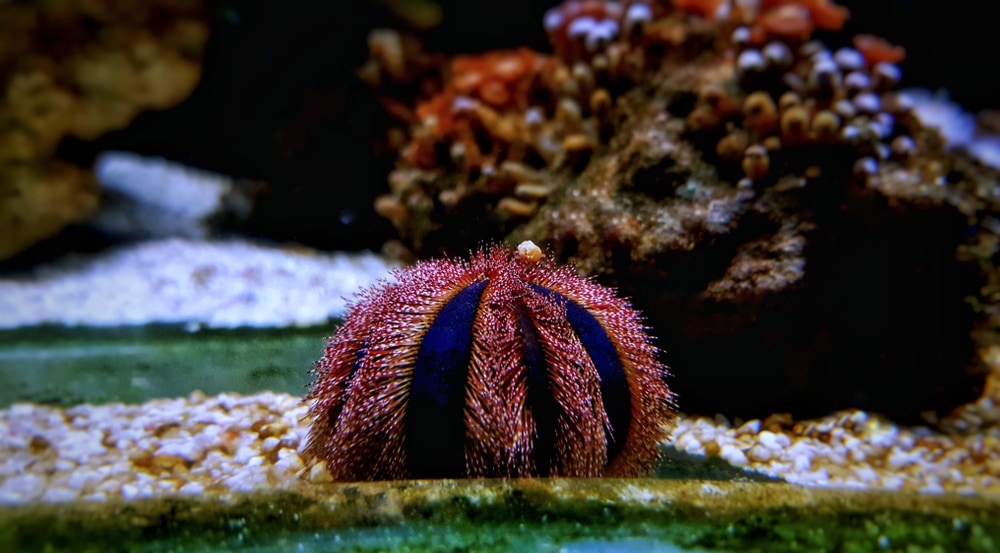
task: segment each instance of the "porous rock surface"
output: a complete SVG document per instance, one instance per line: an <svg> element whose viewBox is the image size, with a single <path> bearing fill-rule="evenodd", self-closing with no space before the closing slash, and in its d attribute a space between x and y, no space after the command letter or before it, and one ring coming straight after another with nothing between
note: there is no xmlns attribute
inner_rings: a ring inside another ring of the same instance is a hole
<svg viewBox="0 0 1000 553"><path fill-rule="evenodd" d="M563 175L556 192L535 216L511 235L513 242L527 237L549 246L558 258L618 286L646 316L675 373L673 384L686 411L760 417L779 410L813 417L847 405L882 412L900 420L916 421L923 410L946 411L977 396L983 376L971 331L988 327L968 298L979 298L983 279L978 265L992 254L990 230L983 228L981 215L994 204L990 183L997 183L994 171L961 159L938 159L941 150L910 166L882 164L875 174L856 174L850 153L827 146L822 173L812 178L789 172L750 187L737 187L684 135L685 104L693 92L685 92L684 68L663 69L672 77L653 94L637 89L618 102L619 129L605 152L599 153L580 175ZM771 165L796 163L796 151L783 160L779 151ZM934 132L925 130L924 143L934 143ZM980 333L980 344L988 344L990 332Z"/></svg>
<svg viewBox="0 0 1000 553"><path fill-rule="evenodd" d="M0 261L89 217L99 204L99 188L89 170L65 158L57 151L66 137L86 141L127 126L140 111L172 107L186 98L200 80L202 51L208 36L206 9L199 0L176 2L54 2L36 3L6 2L0 5Z"/></svg>
<svg viewBox="0 0 1000 553"><path fill-rule="evenodd" d="M992 257L996 251L997 171L949 151L939 133L924 126L902 96L892 91L899 72L846 47L833 52L817 42L787 43L789 65L748 76L743 54L751 50L702 23L675 14L652 22L643 37L623 47L622 60L638 59L638 73L622 62L619 75L597 62L602 53L574 62L571 79L553 69L554 94L578 99L558 101L552 117L525 112L523 133L515 112L486 110L487 99L463 98L411 127L411 138L389 180L394 194L375 207L399 229L400 239L385 250L420 257L464 252L487 240L534 240L563 261L618 288L642 311L675 375L671 381L684 411L753 418L781 411L808 418L848 407L881 413L901 422L916 422L979 398L987 371L979 353L995 341ZM484 153L470 163L469 149L479 153L480 143L458 135L427 144L439 116L471 119ZM562 140L549 161L545 131ZM785 116L796 109L803 113L798 132ZM588 93L603 76L609 88ZM572 122L583 129L579 135L566 135ZM871 68L860 77L846 67ZM795 90L793 104L786 103L786 93Z"/></svg>

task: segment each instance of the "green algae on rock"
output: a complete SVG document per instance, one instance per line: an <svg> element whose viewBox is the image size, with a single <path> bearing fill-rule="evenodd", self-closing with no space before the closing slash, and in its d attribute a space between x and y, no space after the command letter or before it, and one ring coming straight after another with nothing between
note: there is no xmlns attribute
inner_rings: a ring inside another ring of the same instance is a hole
<svg viewBox="0 0 1000 553"><path fill-rule="evenodd" d="M759 484L706 481L540 479L536 480L424 481L330 485L296 491L230 496L210 496L96 504L37 505L20 508L0 508L0 545L6 550L95 551L249 550L360 551L451 551L464 548L480 551L512 551L595 542L626 547L631 543L722 551L798 552L835 549L842 551L992 551L1000 539L998 504L984 498L853 491L812 490L781 484Z"/></svg>

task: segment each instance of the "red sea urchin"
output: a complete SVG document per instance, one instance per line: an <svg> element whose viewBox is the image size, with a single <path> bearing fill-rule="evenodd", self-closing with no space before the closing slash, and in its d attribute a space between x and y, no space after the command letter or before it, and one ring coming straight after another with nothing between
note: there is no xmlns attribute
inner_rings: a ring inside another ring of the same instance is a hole
<svg viewBox="0 0 1000 553"><path fill-rule="evenodd" d="M612 291L576 274L572 268L553 264L532 242L524 242L515 252L496 246L474 253L470 260L444 259L425 262L396 273L396 283L386 283L362 293L316 365L316 380L309 396L312 420L307 453L324 462L334 480L373 480L407 478L551 476L634 476L650 471L656 460L664 425L673 415L673 396L664 382L668 369L659 362L636 310Z"/></svg>

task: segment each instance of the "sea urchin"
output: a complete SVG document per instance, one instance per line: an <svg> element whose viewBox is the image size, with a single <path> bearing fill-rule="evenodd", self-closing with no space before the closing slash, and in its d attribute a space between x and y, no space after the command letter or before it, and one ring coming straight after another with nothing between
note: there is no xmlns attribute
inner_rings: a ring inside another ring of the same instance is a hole
<svg viewBox="0 0 1000 553"><path fill-rule="evenodd" d="M656 459L664 425L673 415L673 397L664 381L668 370L659 361L637 313L611 290L579 276L572 268L557 265L529 241L514 251L496 245L474 253L470 260L445 259L423 262L395 274L397 282L386 282L361 294L315 367L316 380L309 396L312 421L307 453L324 462L334 480L373 480L407 478L550 476L634 476L650 471Z"/></svg>

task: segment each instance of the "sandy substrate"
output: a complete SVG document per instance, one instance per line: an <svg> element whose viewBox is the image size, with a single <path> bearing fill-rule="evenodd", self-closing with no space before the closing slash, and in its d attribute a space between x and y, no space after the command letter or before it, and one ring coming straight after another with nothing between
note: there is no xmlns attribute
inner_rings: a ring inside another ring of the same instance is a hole
<svg viewBox="0 0 1000 553"><path fill-rule="evenodd" d="M79 256L39 268L30 274L0 278L0 329L49 323L76 326L110 326L155 323L176 323L217 327L259 326L266 327L315 325L343 315L346 298L378 279L386 277L390 266L376 254L328 254L306 249L270 247L243 241L200 242L176 238L142 243L94 256Z"/></svg>
<svg viewBox="0 0 1000 553"><path fill-rule="evenodd" d="M229 394L207 397L197 392L186 398L154 400L141 405L83 405L65 409L21 403L0 411L0 505L30 502L101 501L111 498L142 498L168 495L289 488L330 480L321 465L311 465L301 457L307 431L306 407L300 397L266 392L250 396ZM1000 493L1000 410L992 400L985 399L966 408L965 415L950 422L954 430L934 432L927 428L905 428L856 410L816 420L796 423L779 416L733 424L723 418L680 418L669 441L678 449L697 455L719 455L733 464L808 486L914 490L927 493L955 492L962 494ZM954 426L965 420L965 431Z"/></svg>

